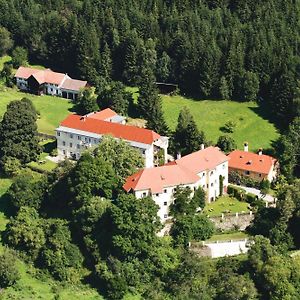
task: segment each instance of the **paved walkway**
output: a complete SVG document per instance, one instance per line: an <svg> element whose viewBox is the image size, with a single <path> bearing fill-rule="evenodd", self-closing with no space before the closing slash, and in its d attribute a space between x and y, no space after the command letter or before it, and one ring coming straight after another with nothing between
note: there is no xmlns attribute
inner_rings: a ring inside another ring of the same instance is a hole
<svg viewBox="0 0 300 300"><path fill-rule="evenodd" d="M251 193L261 198L266 202L268 202L268 204L274 204L275 202L275 198L271 195L268 194L264 196L265 195L261 194L260 190L255 188L245 187L246 186L232 185L243 189L248 193Z"/></svg>
<svg viewBox="0 0 300 300"><path fill-rule="evenodd" d="M46 160L47 159L55 163L58 163L64 160L64 158L58 156L52 157L54 156L46 156Z"/></svg>

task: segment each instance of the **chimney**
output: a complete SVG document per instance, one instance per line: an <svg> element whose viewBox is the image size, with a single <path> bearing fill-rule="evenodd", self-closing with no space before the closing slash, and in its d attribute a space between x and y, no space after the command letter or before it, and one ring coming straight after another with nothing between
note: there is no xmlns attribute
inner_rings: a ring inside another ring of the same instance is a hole
<svg viewBox="0 0 300 300"><path fill-rule="evenodd" d="M263 153L263 149L261 148L259 148L258 153L258 155L262 155Z"/></svg>
<svg viewBox="0 0 300 300"><path fill-rule="evenodd" d="M177 160L180 159L181 159L181 153L179 151L177 154Z"/></svg>
<svg viewBox="0 0 300 300"><path fill-rule="evenodd" d="M248 152L248 142L244 142L244 151L247 152Z"/></svg>
<svg viewBox="0 0 300 300"><path fill-rule="evenodd" d="M200 145L200 149L203 150L205 149L205 145L203 143Z"/></svg>

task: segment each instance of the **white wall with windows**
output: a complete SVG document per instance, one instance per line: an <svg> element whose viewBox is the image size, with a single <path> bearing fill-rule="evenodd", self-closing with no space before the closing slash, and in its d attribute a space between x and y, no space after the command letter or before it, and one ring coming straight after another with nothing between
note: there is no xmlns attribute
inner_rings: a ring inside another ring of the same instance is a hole
<svg viewBox="0 0 300 300"><path fill-rule="evenodd" d="M65 127L60 126L56 131L57 144L58 156L68 158L79 159L82 153L86 150L92 147L96 147L100 143L102 136L98 134L72 129ZM153 144L151 145L140 143L133 141L127 141L130 145L140 151L145 160L145 168L153 167L154 165L153 160L154 162L154 148Z"/></svg>

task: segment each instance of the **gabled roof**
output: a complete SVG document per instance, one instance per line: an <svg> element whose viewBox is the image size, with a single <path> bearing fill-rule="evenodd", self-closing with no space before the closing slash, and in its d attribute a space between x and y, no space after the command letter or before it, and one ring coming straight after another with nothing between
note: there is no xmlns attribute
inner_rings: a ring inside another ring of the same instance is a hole
<svg viewBox="0 0 300 300"><path fill-rule="evenodd" d="M277 160L274 158L270 156L266 155L261 155L254 153L238 150L236 150L232 152L227 156L230 158L229 163L229 168L242 170L254 172L264 174L269 174L270 171L272 167L276 162Z"/></svg>
<svg viewBox="0 0 300 300"><path fill-rule="evenodd" d="M150 190L153 194L158 193L162 193L164 188L169 187L187 184L191 184L196 183L199 179L199 177L188 170L180 166L176 165L165 165L158 167L152 168L148 168L141 170L128 178L123 186L124 190L128 192L131 190L137 191L142 190Z"/></svg>
<svg viewBox="0 0 300 300"><path fill-rule="evenodd" d="M208 170L213 169L220 164L226 161L228 161L228 158L219 148L211 146L185 156L175 161L178 165L182 166L197 174L205 170Z"/></svg>
<svg viewBox="0 0 300 300"><path fill-rule="evenodd" d="M95 119L88 117L84 117L74 114L70 114L66 119L61 122L60 126L83 131L88 132L95 133L100 135L104 135L109 134L116 138L124 139L124 140L137 142L151 145L152 143L160 138L159 134L151 130L132 126Z"/></svg>
<svg viewBox="0 0 300 300"><path fill-rule="evenodd" d="M106 120L110 118L114 117L118 115L116 112L109 108L106 108L106 109L96 112L91 113L86 116L89 118L91 118L101 120Z"/></svg>
<svg viewBox="0 0 300 300"><path fill-rule="evenodd" d="M70 90L74 91L78 91L83 88L86 87L87 83L87 81L78 80L69 78L68 78L64 80L61 86L62 89Z"/></svg>
<svg viewBox="0 0 300 300"><path fill-rule="evenodd" d="M128 178L123 186L124 189L128 192L131 190L137 191L142 190L151 190L152 193L161 193L164 187L172 186L176 186L195 183L201 179L197 174L202 171L214 169L215 167L228 160L228 157L216 147L208 147L208 148L195 152L175 161L168 163L163 166L159 167L141 170Z"/></svg>
<svg viewBox="0 0 300 300"><path fill-rule="evenodd" d="M58 85L62 83L63 79L68 75L62 73L54 72L50 69L42 70L31 68L23 67L19 67L15 75L15 77L17 77L27 79L31 76L32 76L37 80L39 84L47 83L56 84Z"/></svg>
<svg viewBox="0 0 300 300"><path fill-rule="evenodd" d="M24 67L20 66L16 72L15 77L27 79L28 78L35 73L36 73L42 70L40 70L32 68Z"/></svg>

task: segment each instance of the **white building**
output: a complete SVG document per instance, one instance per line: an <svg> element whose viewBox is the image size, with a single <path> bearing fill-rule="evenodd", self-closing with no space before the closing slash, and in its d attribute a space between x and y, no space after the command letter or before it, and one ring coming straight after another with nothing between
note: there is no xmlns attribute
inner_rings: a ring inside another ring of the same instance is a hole
<svg viewBox="0 0 300 300"><path fill-rule="evenodd" d="M223 192L227 192L228 180L228 157L216 147L209 147L185 156L171 163L160 167L141 170L128 178L123 187L125 191L134 193L137 198L142 198L150 195L159 207L158 214L162 222L169 218L169 206L173 203L174 199L173 195L177 187L190 187L193 192L199 187L202 187L206 193L208 202L215 201L220 194L222 185L223 187Z"/></svg>
<svg viewBox="0 0 300 300"><path fill-rule="evenodd" d="M71 78L66 74L54 72L49 69L43 70L36 69L24 67L19 67L15 75L16 84L20 90L26 91L31 93L40 95L42 94L53 95L73 100L77 99L80 89L81 89L87 86L87 81L76 80Z"/></svg>
<svg viewBox="0 0 300 300"><path fill-rule="evenodd" d="M151 130L133 126L125 125L125 118L116 114L115 112L109 109L106 109L102 111L89 114L85 116L81 116L74 114L68 116L60 125L56 130L58 155L62 157L66 157L75 159L79 159L83 151L89 148L94 147L100 143L103 136L106 135L110 135L117 139L121 139L128 142L133 147L140 151L145 160L145 167L147 168L152 167L157 165L161 154L163 153L164 161L166 161L168 144L168 138L162 136Z"/></svg>

